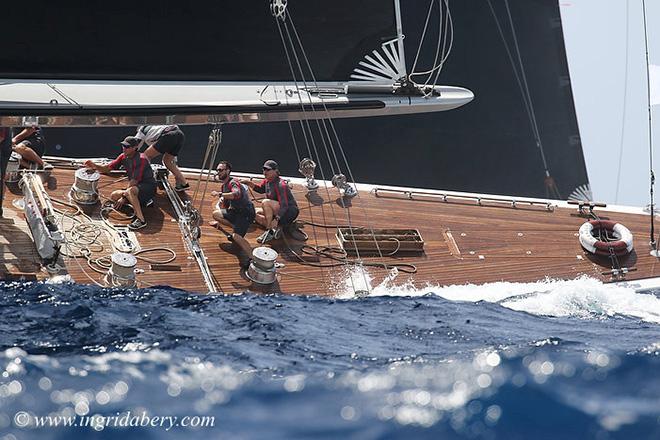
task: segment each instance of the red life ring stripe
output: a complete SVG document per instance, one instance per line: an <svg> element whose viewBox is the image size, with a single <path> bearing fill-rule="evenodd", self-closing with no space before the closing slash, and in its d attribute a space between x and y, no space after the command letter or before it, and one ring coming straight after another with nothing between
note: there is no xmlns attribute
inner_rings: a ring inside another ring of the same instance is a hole
<svg viewBox="0 0 660 440"><path fill-rule="evenodd" d="M609 256L613 253L617 256L626 256L629 252L628 247L628 243L622 240L610 241L597 240L593 245L595 249L595 254L602 256ZM609 220L592 220L588 222L593 226L592 235L594 236L599 231L604 231L613 236L615 232L615 226L619 223Z"/></svg>

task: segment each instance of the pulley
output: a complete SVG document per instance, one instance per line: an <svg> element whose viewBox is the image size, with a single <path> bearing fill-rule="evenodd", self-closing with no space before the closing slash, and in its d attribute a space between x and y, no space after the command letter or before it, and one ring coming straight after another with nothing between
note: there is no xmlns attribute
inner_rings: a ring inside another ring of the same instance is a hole
<svg viewBox="0 0 660 440"><path fill-rule="evenodd" d="M308 158L304 158L300 163L299 168L299 172L306 178L307 182L307 187L308 191L316 191L319 187L318 183L315 181L314 176L316 164L313 160Z"/></svg>
<svg viewBox="0 0 660 440"><path fill-rule="evenodd" d="M345 174L337 174L333 176L331 183L334 187L338 188L342 197L346 197L351 198L356 197L357 193L356 189L351 186L347 181Z"/></svg>

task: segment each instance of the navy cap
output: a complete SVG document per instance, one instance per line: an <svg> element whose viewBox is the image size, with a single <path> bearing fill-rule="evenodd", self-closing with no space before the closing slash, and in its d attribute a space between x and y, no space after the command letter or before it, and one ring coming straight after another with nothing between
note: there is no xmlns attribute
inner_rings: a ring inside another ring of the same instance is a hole
<svg viewBox="0 0 660 440"><path fill-rule="evenodd" d="M137 137L129 136L128 136L120 143L122 147L129 148L137 147L139 145L140 141Z"/></svg>
<svg viewBox="0 0 660 440"><path fill-rule="evenodd" d="M263 168L265 169L274 170L278 170L279 168L278 163L273 160L268 160L263 164Z"/></svg>

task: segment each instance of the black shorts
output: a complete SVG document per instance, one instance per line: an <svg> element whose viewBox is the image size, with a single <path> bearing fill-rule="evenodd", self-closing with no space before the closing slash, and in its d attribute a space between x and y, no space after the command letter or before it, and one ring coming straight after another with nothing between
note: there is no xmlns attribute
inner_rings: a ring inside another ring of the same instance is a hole
<svg viewBox="0 0 660 440"><path fill-rule="evenodd" d="M223 218L231 223L233 227L233 231L238 235L243 236L247 233L248 229L255 219L255 211L253 206L251 209L241 210L231 209L226 211L226 212L223 216Z"/></svg>
<svg viewBox="0 0 660 440"><path fill-rule="evenodd" d="M297 206L291 205L284 210L280 210L279 216L278 226L284 226L289 225L295 221L299 214L299 210Z"/></svg>
<svg viewBox="0 0 660 440"><path fill-rule="evenodd" d="M44 141L40 139L36 140L32 140L26 139L20 142L19 141L19 145L23 144L25 146L30 148L40 157L42 157L45 151L45 143Z"/></svg>
<svg viewBox="0 0 660 440"><path fill-rule="evenodd" d="M138 189L138 198L141 205L145 205L148 201L154 197L156 193L156 183L148 183L142 182L137 185Z"/></svg>
<svg viewBox="0 0 660 440"><path fill-rule="evenodd" d="M175 129L162 135L160 139L154 144L154 148L160 153L163 154L168 153L176 157L183 146L185 142L185 134L179 129Z"/></svg>

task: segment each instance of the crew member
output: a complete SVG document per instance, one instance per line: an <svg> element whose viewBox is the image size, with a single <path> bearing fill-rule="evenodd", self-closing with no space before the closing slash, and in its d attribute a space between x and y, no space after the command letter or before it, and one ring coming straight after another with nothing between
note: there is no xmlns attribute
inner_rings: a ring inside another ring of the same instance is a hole
<svg viewBox="0 0 660 440"><path fill-rule="evenodd" d="M249 199L248 190L246 186L230 176L232 168L230 163L226 161L221 161L217 166L217 177L222 184L220 192L212 191L211 195L220 197L219 209L214 210L212 215L215 220L209 223L221 230L227 237L231 241L235 243L249 256L253 250L244 237L249 227L255 221L255 209L251 200ZM233 227L233 233L226 232L221 226Z"/></svg>
<svg viewBox="0 0 660 440"><path fill-rule="evenodd" d="M135 136L140 141L139 148L145 143L149 146L144 152L149 160L152 161L161 154L163 155L162 161L165 166L175 177L176 182L175 191L184 191L190 187L186 179L176 164L176 159L185 142L185 135L177 125L148 125L139 127Z"/></svg>
<svg viewBox="0 0 660 440"><path fill-rule="evenodd" d="M22 159L20 164L22 167L29 168L31 164L35 164L39 168L44 168L44 162L42 158L45 152L45 139L41 129L36 126L29 126L23 128L12 140L12 150L21 155Z"/></svg>
<svg viewBox="0 0 660 440"><path fill-rule="evenodd" d="M89 160L85 161L85 166L103 173L107 173L120 167L125 168L129 181L129 186L124 190L117 190L111 193L111 198L114 202L117 210L127 202L131 204L135 212L136 219L127 227L133 230L144 228L147 224L143 213L142 206L152 204L156 191L156 184L148 157L145 153L138 153L139 138L128 136L121 143L123 151L116 159L106 165L97 164Z"/></svg>
<svg viewBox="0 0 660 440"><path fill-rule="evenodd" d="M261 236L257 238L257 242L264 243L274 239L280 238L283 228L290 227L298 216L299 210L296 201L289 187L280 177L278 164L273 160L267 160L263 166L263 171L265 178L262 182L256 184L248 179L241 180L242 182L257 192L266 194L266 198L261 201L261 208L257 208L256 213L256 221L267 229Z"/></svg>

